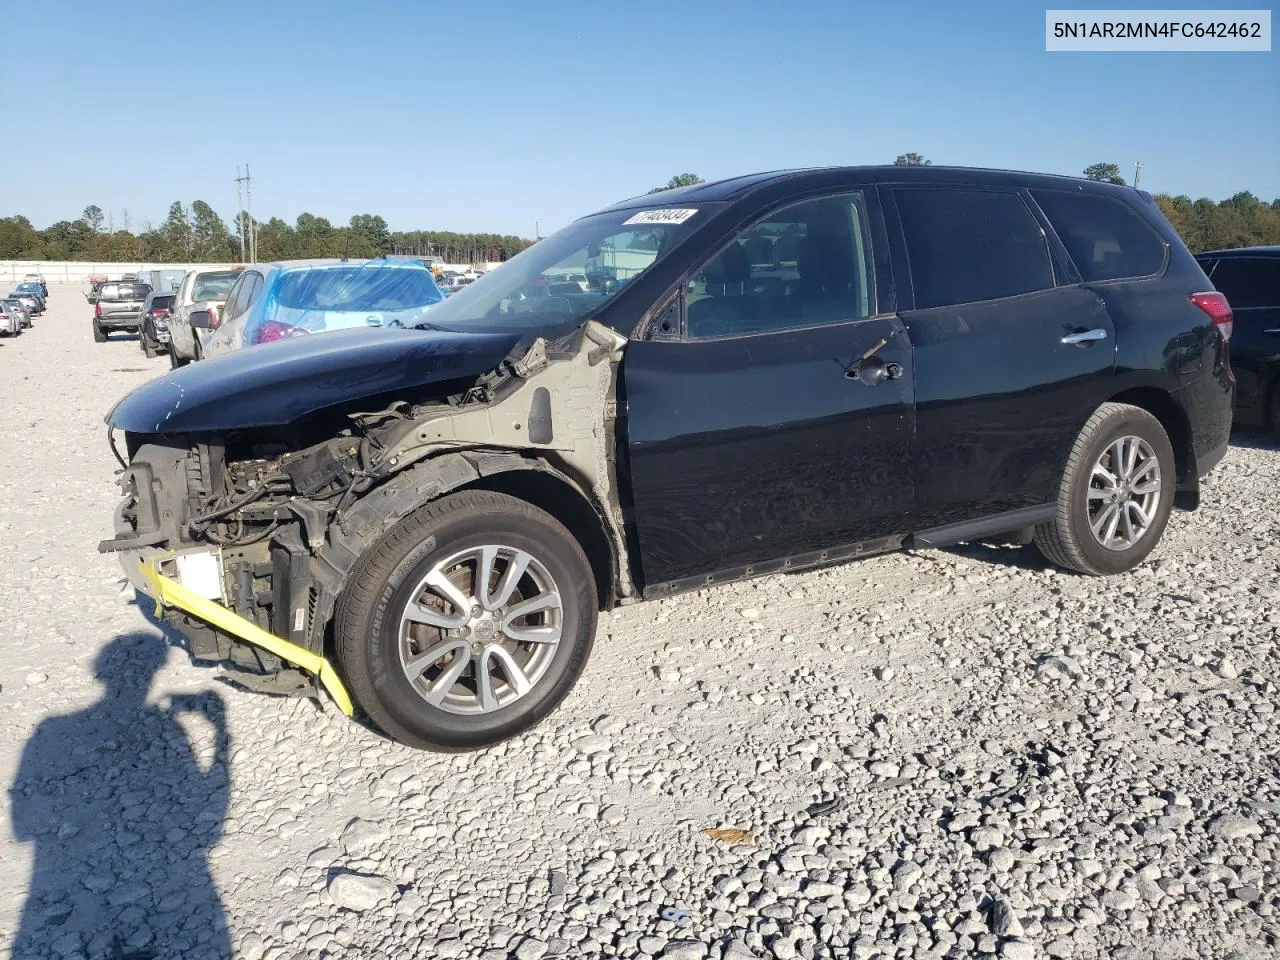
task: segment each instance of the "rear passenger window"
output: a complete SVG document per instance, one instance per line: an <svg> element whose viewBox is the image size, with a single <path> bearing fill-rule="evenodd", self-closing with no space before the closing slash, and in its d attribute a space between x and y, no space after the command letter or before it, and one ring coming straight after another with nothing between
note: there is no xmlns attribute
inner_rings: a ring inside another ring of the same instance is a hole
<svg viewBox="0 0 1280 960"><path fill-rule="evenodd" d="M738 335L857 320L872 315L874 297L865 210L860 193L807 200L779 210L741 232L690 279L686 294L687 335L694 339Z"/></svg>
<svg viewBox="0 0 1280 960"><path fill-rule="evenodd" d="M905 236L917 309L921 309L1004 298L1054 287L1054 277L1042 229L1017 193L949 188L895 188L894 193Z"/></svg>
<svg viewBox="0 0 1280 960"><path fill-rule="evenodd" d="M1166 245L1164 239L1135 211L1121 200L1080 193L1035 190L1031 193L1056 231L1085 281L1098 281L1149 276L1159 271L1165 259Z"/></svg>
<svg viewBox="0 0 1280 960"><path fill-rule="evenodd" d="M1236 258L1222 258L1212 274L1212 283L1217 290L1224 294L1233 309L1280 307L1280 260Z"/></svg>

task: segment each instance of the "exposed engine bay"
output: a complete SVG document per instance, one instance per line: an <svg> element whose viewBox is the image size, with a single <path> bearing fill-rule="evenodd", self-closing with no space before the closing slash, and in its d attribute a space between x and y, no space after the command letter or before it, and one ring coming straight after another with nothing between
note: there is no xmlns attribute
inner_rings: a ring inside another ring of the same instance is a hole
<svg viewBox="0 0 1280 960"><path fill-rule="evenodd" d="M222 663L228 679L249 689L280 694L311 694L317 689L314 673L299 666L305 658L278 654L247 638L253 631L220 627L156 592L155 574L229 610L242 620L313 655L326 655L326 635L339 595L362 554L387 530L422 505L460 487L530 482L567 499L569 514L579 516L584 540L595 543L604 604L635 596L618 498L614 430L618 367L627 338L592 321L559 341L535 340L480 377L391 397L378 409L325 409L287 426L192 434L128 433L118 481L124 494L115 514L115 537L99 545L102 552L117 552L132 583L162 606L164 619L188 637L192 659Z"/></svg>

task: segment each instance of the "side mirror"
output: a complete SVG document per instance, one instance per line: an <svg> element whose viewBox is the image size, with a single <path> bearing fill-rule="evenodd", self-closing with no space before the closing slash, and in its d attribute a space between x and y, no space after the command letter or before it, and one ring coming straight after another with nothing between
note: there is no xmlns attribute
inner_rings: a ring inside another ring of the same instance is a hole
<svg viewBox="0 0 1280 960"><path fill-rule="evenodd" d="M213 317L211 312L207 310L198 310L190 313L189 318L190 325L195 329L208 330L214 329L215 325Z"/></svg>

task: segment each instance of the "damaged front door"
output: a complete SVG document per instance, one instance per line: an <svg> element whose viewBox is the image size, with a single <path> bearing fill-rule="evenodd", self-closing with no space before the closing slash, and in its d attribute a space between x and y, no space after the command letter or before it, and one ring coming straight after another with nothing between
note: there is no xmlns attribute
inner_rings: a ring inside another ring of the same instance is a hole
<svg viewBox="0 0 1280 960"><path fill-rule="evenodd" d="M646 593L663 584L687 586L711 573L743 574L771 561L908 532L913 499L912 466L914 403L911 349L906 330L897 316L876 314L864 209L859 196L848 194L795 203L747 229L691 276L682 293L686 299L684 337L678 341L631 341L623 362L632 513Z"/></svg>

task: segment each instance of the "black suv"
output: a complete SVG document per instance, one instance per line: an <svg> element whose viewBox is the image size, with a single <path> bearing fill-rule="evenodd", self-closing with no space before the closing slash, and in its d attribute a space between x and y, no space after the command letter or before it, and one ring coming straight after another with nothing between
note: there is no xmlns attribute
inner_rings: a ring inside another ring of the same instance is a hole
<svg viewBox="0 0 1280 960"><path fill-rule="evenodd" d="M870 167L759 174L637 197L571 224L424 314L415 329L346 330L271 343L171 373L131 393L107 417L126 441L115 535L101 549L122 552L126 570L188 636L195 659L225 662L244 686L284 693L325 686L346 711L353 699L388 735L422 748L463 749L494 743L533 726L564 697L585 666L600 608L768 573L821 565L888 550L1008 535L1033 541L1051 562L1087 574L1121 573L1142 562L1160 539L1173 506L1197 507L1199 480L1225 453L1231 421L1230 308L1144 192L1057 176L931 167Z"/></svg>
<svg viewBox="0 0 1280 960"><path fill-rule="evenodd" d="M1250 425L1268 427L1280 439L1280 246L1261 246L1207 252L1196 256L1215 287L1227 297L1233 308L1232 365L1238 381L1235 402L1236 421Z"/></svg>

